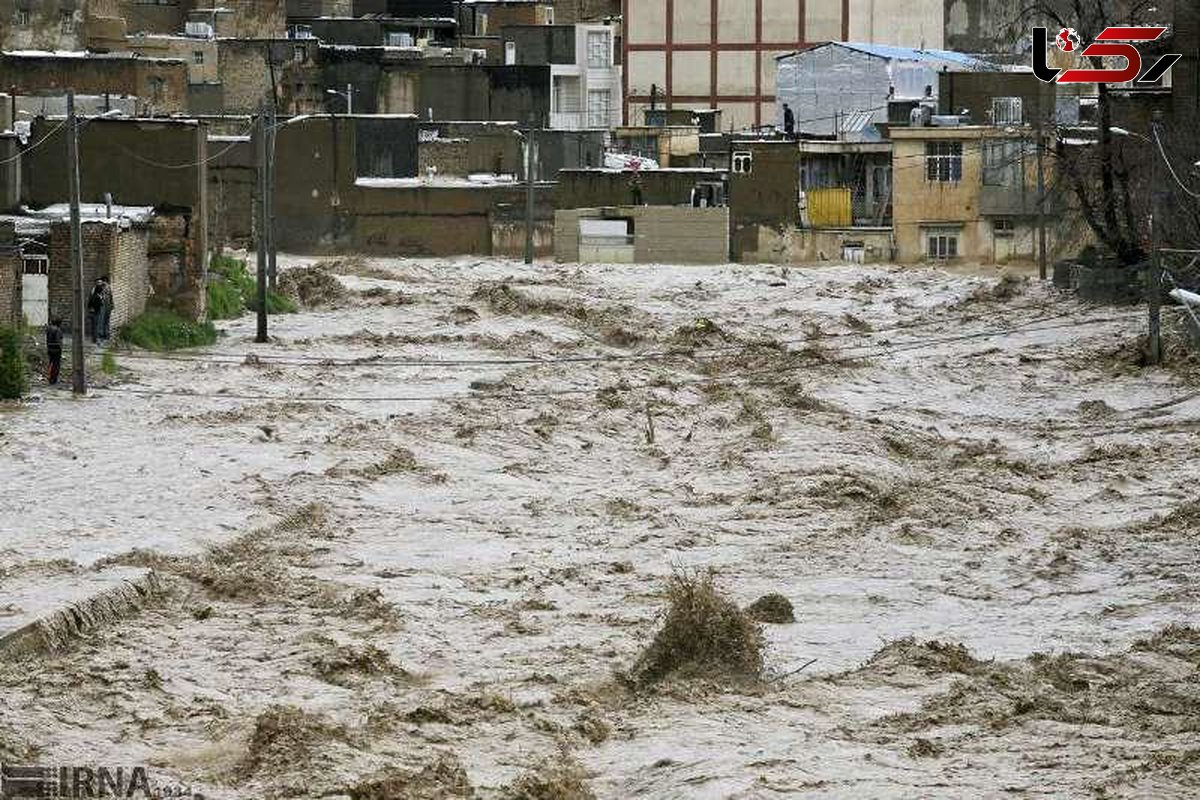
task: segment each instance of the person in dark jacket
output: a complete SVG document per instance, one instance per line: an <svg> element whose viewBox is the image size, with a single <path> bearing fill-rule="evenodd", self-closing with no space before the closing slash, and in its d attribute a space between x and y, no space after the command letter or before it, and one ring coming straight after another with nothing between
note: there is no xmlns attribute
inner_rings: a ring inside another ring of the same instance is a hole
<svg viewBox="0 0 1200 800"><path fill-rule="evenodd" d="M114 301L112 289L107 275L101 278L103 288L101 314L101 320L99 338L103 341L107 342L110 337L110 326L111 318L114 307Z"/></svg>
<svg viewBox="0 0 1200 800"><path fill-rule="evenodd" d="M105 305L105 287L102 278L97 278L88 299L87 308L91 327L93 343L98 345L103 331L103 317Z"/></svg>
<svg viewBox="0 0 1200 800"><path fill-rule="evenodd" d="M783 106L783 123L785 135L789 138L793 138L795 133L795 115L786 102Z"/></svg>
<svg viewBox="0 0 1200 800"><path fill-rule="evenodd" d="M59 380L61 365L63 344L62 321L56 318L46 327L46 336L48 360L48 383L55 386Z"/></svg>

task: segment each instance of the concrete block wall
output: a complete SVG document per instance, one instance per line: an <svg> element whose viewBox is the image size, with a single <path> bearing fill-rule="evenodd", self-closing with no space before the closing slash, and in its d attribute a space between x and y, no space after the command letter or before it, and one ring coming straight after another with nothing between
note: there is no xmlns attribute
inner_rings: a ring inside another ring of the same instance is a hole
<svg viewBox="0 0 1200 800"><path fill-rule="evenodd" d="M689 264L721 264L729 262L730 243L729 211L727 207L703 208L655 206L619 206L607 208L562 210L555 212L555 254L558 261L579 261L580 251L579 222L583 218L632 220L634 241L633 256L634 263Z"/></svg>

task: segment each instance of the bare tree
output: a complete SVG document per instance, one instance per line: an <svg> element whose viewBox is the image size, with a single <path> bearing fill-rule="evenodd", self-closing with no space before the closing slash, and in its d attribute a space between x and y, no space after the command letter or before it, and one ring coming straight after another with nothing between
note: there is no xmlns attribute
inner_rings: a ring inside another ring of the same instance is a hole
<svg viewBox="0 0 1200 800"><path fill-rule="evenodd" d="M1060 169L1068 180L1085 221L1099 240L1123 263L1133 264L1145 260L1150 191L1147 168L1158 155L1144 138L1129 136L1115 124L1112 91L1106 84L1098 84L1095 146L1060 148ZM1167 25L1171 14L1161 9L1164 0L1029 0L1019 12L1018 23L1030 26L1039 24L1076 29L1082 42L1091 42L1108 26ZM1101 57L1087 56L1094 69L1103 67Z"/></svg>

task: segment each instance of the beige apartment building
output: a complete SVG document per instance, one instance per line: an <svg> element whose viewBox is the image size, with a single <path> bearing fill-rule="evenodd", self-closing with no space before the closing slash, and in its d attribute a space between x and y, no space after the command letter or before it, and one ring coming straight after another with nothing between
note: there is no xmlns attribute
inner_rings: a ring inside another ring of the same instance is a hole
<svg viewBox="0 0 1200 800"><path fill-rule="evenodd" d="M724 127L736 129L775 121L775 57L825 41L852 41L922 48L943 47L943 0L623 0L624 115L626 124L640 125L653 96L659 107L705 107L722 109Z"/></svg>

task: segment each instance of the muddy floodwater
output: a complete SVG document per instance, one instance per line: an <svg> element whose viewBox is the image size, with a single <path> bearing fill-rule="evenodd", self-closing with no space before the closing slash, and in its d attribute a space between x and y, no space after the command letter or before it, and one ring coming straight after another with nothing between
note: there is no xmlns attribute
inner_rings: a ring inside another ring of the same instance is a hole
<svg viewBox="0 0 1200 800"><path fill-rule="evenodd" d="M162 355L118 349L118 374L82 401L35 384L35 400L0 415L0 636L34 623L48 646L0 658L0 763L145 767L150 779L212 798L358 798L1193 797L1200 795L1200 364L1173 351L1167 367L1140 365L1144 309L1090 307L1024 276L865 266L805 268L533 265L491 260L282 259L304 310L271 318L271 343L254 345L254 318L222 322L217 346ZM701 670L639 683L631 673L662 623L671 575L710 575L721 595L742 608L771 593L790 601L795 621L762 622L762 672L751 680Z"/></svg>

